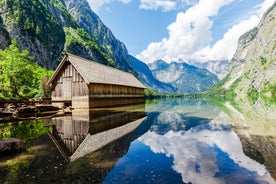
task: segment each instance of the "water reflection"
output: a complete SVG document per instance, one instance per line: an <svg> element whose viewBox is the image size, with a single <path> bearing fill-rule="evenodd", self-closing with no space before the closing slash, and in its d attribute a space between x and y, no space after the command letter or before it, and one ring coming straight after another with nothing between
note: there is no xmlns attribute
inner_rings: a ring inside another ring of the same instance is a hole
<svg viewBox="0 0 276 184"><path fill-rule="evenodd" d="M265 165L268 170L273 178L276 179L276 116L276 105L269 105L259 99L255 104L239 103L227 102L223 105L227 108L233 128L239 137L242 144L244 153L251 158Z"/></svg>
<svg viewBox="0 0 276 184"><path fill-rule="evenodd" d="M145 119L145 107L143 103L142 105L130 106L124 106L117 108L82 110L76 110L72 111L72 116L68 116L52 118L53 126L53 130L49 134L53 141L56 145L60 152L66 160L73 161L101 148L110 143L130 133L136 129Z"/></svg>
<svg viewBox="0 0 276 184"><path fill-rule="evenodd" d="M117 164L105 179L103 183L123 183L131 180L131 183L142 183L146 182L155 183L254 183L274 183L274 181L265 165L249 157L244 153L244 149L239 136L232 127L232 120L226 113L222 112L213 106L201 100L184 100L179 99L170 101L165 100L157 101L148 104L146 109L149 121L153 123L149 131L141 137L130 146L129 151ZM155 161L158 156L160 160L170 166L166 167L157 161ZM271 154L275 156L275 148L266 150ZM131 159L135 156L139 161L139 166L135 159ZM180 181L176 173L182 176ZM166 171L167 175L164 175L162 171ZM123 178L117 177L124 174ZM139 147L139 151L136 151L137 147ZM142 154L140 150L144 150ZM146 180L143 176L147 176ZM271 136L275 136L275 133Z"/></svg>
<svg viewBox="0 0 276 184"><path fill-rule="evenodd" d="M223 104L223 108L220 109L200 99L160 99L147 101L146 104L113 108L73 111L71 115L63 117L56 117L48 120L36 122L21 122L18 126L4 125L0 126L0 130L8 130L15 135L35 135L28 151L13 158L0 158L0 183L47 183L162 183L246 183L275 183L275 157L276 153L275 128L275 109L269 106L258 104L239 107L230 103ZM31 127L40 130L38 134L32 134Z"/></svg>
<svg viewBox="0 0 276 184"><path fill-rule="evenodd" d="M231 126L220 121L217 125L217 118L207 124L205 124L194 127L187 131L180 130L178 131L170 131L163 135L160 135L155 132L149 132L142 136L139 140L150 147L153 152L158 153L163 153L174 158L173 165L174 170L181 174L184 183L190 183L239 183L248 183L252 180L272 182L264 166L249 158L243 153L242 146L237 135L231 130ZM231 159L234 163L229 163ZM243 177L245 173L248 177ZM224 118L221 119L225 122ZM222 113L220 116L224 116ZM229 164L227 166L223 164ZM248 175L252 175L249 178Z"/></svg>

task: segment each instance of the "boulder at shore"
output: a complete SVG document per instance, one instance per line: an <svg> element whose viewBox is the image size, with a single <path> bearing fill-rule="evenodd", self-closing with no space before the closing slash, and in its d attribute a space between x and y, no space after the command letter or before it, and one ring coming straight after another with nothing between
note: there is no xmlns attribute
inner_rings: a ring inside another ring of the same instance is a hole
<svg viewBox="0 0 276 184"><path fill-rule="evenodd" d="M11 138L6 140L0 141L0 155L7 155L9 154L21 152L25 150L26 149L26 145L24 141L19 139Z"/></svg>

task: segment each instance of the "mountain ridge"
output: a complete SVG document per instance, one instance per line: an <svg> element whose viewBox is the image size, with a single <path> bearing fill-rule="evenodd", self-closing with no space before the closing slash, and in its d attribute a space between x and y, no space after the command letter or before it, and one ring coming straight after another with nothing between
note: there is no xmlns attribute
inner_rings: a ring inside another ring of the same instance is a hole
<svg viewBox="0 0 276 184"><path fill-rule="evenodd" d="M208 89L212 86L217 82L219 81L218 77L214 74L210 72L206 69L201 69L195 66L185 63L172 62L169 64L166 62L162 60L158 60L154 62L149 64L148 65L152 72L155 77L156 78L161 81L170 84L176 88L175 92L180 93L195 93L202 92Z"/></svg>

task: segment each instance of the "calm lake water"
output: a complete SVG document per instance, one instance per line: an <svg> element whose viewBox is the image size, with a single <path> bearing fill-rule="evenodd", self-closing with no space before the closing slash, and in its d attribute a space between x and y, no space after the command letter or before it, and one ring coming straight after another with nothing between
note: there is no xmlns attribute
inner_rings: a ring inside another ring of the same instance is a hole
<svg viewBox="0 0 276 184"><path fill-rule="evenodd" d="M205 183L219 184L228 183L232 184L275 183L276 175L276 111L271 107L262 105L248 106L244 111L228 102L220 109L202 100L194 99L161 99L148 101L144 104L123 107L74 111L69 115L45 119L0 123L0 139L15 137L25 140L28 146L25 152L9 156L0 156L0 183L103 183L107 184L114 183L167 183L171 184L186 183L200 184Z"/></svg>

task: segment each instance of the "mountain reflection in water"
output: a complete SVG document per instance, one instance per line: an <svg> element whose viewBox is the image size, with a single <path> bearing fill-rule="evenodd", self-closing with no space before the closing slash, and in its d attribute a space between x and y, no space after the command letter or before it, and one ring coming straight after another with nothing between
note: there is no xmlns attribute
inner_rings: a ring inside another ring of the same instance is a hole
<svg viewBox="0 0 276 184"><path fill-rule="evenodd" d="M238 108L230 103L224 104L223 111L200 99L155 99L139 105L73 111L71 115L44 120L44 126L51 129L47 134L40 135L30 142L30 151L12 157L0 159L0 183L116 183L192 183L196 184L207 183L246 183L275 183L275 148L276 144L275 137L275 109L264 106L245 107ZM3 123L0 128L6 129L18 126L9 124L5 128ZM16 131L21 135L20 128L24 122L22 122ZM26 127L23 126L22 132L26 131ZM36 126L41 128L41 122Z"/></svg>
<svg viewBox="0 0 276 184"><path fill-rule="evenodd" d="M238 135L232 127L231 121L230 117L213 106L201 100L179 100L162 100L151 103L146 107L147 119L152 125L149 131L132 143L127 154L123 156L105 179L103 183L125 183L131 179L132 183L143 183L147 182L154 183L249 183L275 183L274 179L270 176L276 171L270 170L271 175L265 166L244 154L243 146ZM275 149L272 149L270 155L275 155ZM159 162L167 163L165 165ZM167 175L163 173L166 171ZM170 165L169 169L167 165ZM180 178L177 174L180 174ZM124 176L123 178L118 176Z"/></svg>

